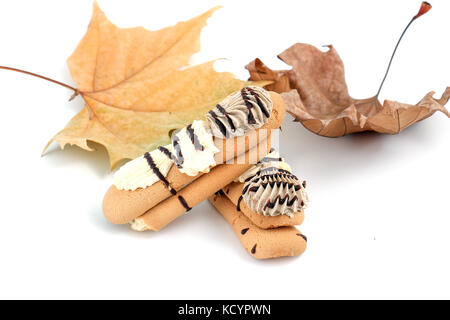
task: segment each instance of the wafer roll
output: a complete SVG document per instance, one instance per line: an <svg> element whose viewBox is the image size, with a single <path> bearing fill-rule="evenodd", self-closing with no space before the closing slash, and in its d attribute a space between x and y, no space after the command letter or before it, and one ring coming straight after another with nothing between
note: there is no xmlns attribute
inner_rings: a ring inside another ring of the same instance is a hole
<svg viewBox="0 0 450 320"><path fill-rule="evenodd" d="M257 226L241 212L237 211L235 206L222 191L208 198L210 202L229 223L245 249L250 255L257 259L265 259L282 257L287 256L297 256L301 254L305 251L307 243L307 238L299 231L295 227L291 226L281 227L273 229L262 229Z"/></svg>
<svg viewBox="0 0 450 320"><path fill-rule="evenodd" d="M172 195L172 192L177 192L186 185L199 178L203 173L194 176L190 176L183 173L174 165L171 168L166 178L171 188L170 190L163 181L159 181L152 185L146 188L140 188L134 191L120 190L113 185L108 190L103 201L103 212L105 217L111 222L117 224L125 224L137 217ZM215 138L215 143L220 151L215 156L216 163L225 163L240 155L237 145L246 146L242 152L246 152L257 144L258 135L259 131L257 130L248 135L229 139L234 141L227 141L228 139Z"/></svg>
<svg viewBox="0 0 450 320"><path fill-rule="evenodd" d="M226 196L233 204L237 208L238 202L240 211L258 227L264 229L279 228L277 227L299 225L303 222L304 218L304 214L303 210L299 211L292 216L294 217L290 217L286 215L270 216L265 216L254 212L250 209L248 207L244 201L239 202L239 197L241 196L244 184L239 182L234 182L229 185L223 188L222 191Z"/></svg>
<svg viewBox="0 0 450 320"><path fill-rule="evenodd" d="M149 230L158 231L163 228L172 221L186 212L231 182L253 165L254 161L249 160L255 158L257 162L264 157L270 151L271 141L270 135L267 140L262 142L245 154L235 159L235 164L226 164L220 165L211 170L211 172L202 176L181 190L175 195L163 201L133 221L132 226L133 230L140 231L144 231Z"/></svg>
<svg viewBox="0 0 450 320"><path fill-rule="evenodd" d="M105 217L111 222L117 224L123 224L131 221L144 213L166 199L180 191L185 186L200 178L203 174L202 172L195 176L190 176L179 171L178 167L173 165L165 178L166 182L160 180L148 187L144 188L140 188L133 191L123 190L119 190L113 184L109 189L106 194L103 201L103 212ZM280 127L286 110L285 103L279 95L270 91L270 97L273 103L273 108L267 123L259 129L251 131L244 136L236 137L229 139L214 138L214 143L220 151L213 156L217 164L224 163L246 152L255 146L261 134ZM258 135L258 139L253 138Z"/></svg>

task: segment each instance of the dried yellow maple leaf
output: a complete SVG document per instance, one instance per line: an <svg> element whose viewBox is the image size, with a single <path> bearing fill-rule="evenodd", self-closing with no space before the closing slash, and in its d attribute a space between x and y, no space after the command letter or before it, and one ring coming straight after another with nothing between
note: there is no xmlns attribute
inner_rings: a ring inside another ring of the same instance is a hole
<svg viewBox="0 0 450 320"><path fill-rule="evenodd" d="M200 33L207 20L218 7L212 9L197 17L157 31L150 31L140 27L123 29L117 27L109 21L95 2L93 13L87 32L68 61L70 72L77 85L76 93L81 95L86 103L85 107L69 122L65 128L54 136L44 149L44 153L53 141L57 141L63 149L66 144L76 145L86 150L92 151L87 142L92 141L105 146L109 155L112 169L121 159L132 159L160 145L170 143L170 131L182 127L196 119L202 118L207 111L230 93L249 84L239 80L229 73L215 71L211 62L183 69L188 64L190 56L200 49L199 39Z"/></svg>

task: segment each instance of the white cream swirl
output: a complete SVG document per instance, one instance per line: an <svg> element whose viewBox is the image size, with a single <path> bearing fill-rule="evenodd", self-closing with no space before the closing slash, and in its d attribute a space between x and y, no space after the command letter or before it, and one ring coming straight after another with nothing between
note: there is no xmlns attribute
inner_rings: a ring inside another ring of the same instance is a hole
<svg viewBox="0 0 450 320"><path fill-rule="evenodd" d="M148 162L145 156L141 156L122 166L114 175L113 182L117 189L133 191L139 188L145 188L152 185L157 182L159 178L150 167ZM168 173L173 164L173 161L167 157L164 153L157 149L156 149L149 153L155 164L158 168L162 175L167 176ZM173 151L172 145L167 145L166 147L169 151Z"/></svg>
<svg viewBox="0 0 450 320"><path fill-rule="evenodd" d="M180 172L184 173L190 176L195 176L201 172L205 173L209 172L210 168L215 166L216 164L214 157L215 153L219 152L219 149L215 146L212 134L209 131L207 122L200 120L195 120L192 124L192 128L194 133L198 139L199 144L203 147L202 150L197 150L188 133L187 128L183 128L180 132L175 133L179 139L179 144L181 152L183 158L183 162L179 168Z"/></svg>
<svg viewBox="0 0 450 320"><path fill-rule="evenodd" d="M213 137L209 130L207 122L200 120L195 120L192 124L182 129L174 134L177 138L177 142L165 146L154 150L129 162L123 166L115 173L113 182L117 189L133 191L139 188L146 188L161 180L156 171L165 178L175 161L179 166L179 171L190 176L195 176L201 172L209 172L210 168L216 165L214 156L219 150L214 143ZM162 149L168 150L166 154ZM178 148L181 153L177 153ZM201 150L197 149L201 146Z"/></svg>

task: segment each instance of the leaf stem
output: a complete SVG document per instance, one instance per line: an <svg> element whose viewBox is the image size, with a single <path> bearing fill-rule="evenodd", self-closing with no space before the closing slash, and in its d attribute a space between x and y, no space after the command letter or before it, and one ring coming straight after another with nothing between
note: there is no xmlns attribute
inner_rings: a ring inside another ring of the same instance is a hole
<svg viewBox="0 0 450 320"><path fill-rule="evenodd" d="M392 54L386 71L382 81L375 97L378 98L379 95L386 79L388 74L394 57L398 47L404 35L409 27L415 19L414 17L408 24L401 35L398 41Z"/></svg>
<svg viewBox="0 0 450 320"><path fill-rule="evenodd" d="M4 66L0 66L0 70L1 69L22 73L39 78L54 83L71 90L75 92L74 93L70 99L69 101L76 97L79 93L78 89L75 88L71 86L56 80L43 76L38 74L23 70Z"/></svg>
<svg viewBox="0 0 450 320"><path fill-rule="evenodd" d="M383 86L388 74L394 57L398 47L404 35L412 23L414 21L421 16L427 12L431 9L431 5L427 2L422 2L421 6L418 13L412 18L403 31L396 45L392 54L386 71L382 81L376 95L375 94L374 100L377 100Z"/></svg>

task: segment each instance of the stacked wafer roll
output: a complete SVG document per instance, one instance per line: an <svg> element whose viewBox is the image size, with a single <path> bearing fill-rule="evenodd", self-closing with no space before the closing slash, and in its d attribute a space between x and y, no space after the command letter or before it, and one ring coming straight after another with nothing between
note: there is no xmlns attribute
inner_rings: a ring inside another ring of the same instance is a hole
<svg viewBox="0 0 450 320"><path fill-rule="evenodd" d="M303 211L309 200L306 191L306 181L301 181L292 173L290 168L274 149L270 154L265 157L257 164L253 166L240 176L232 183L223 188L209 198L214 207L218 210L231 225L246 251L257 259L275 258L285 256L297 256L305 251L307 238L293 225L300 225L303 221L304 215Z"/></svg>
<svg viewBox="0 0 450 320"><path fill-rule="evenodd" d="M158 231L193 207L229 184L269 153L271 146L271 131L280 128L285 112L285 104L279 95L273 92L268 92L258 87L247 87L228 96L206 115L206 120L198 120L172 134L172 143L147 153L142 156L127 163L116 172L113 184L106 193L103 203L104 216L111 222L117 224L130 223L133 229L139 231L151 230Z"/></svg>

